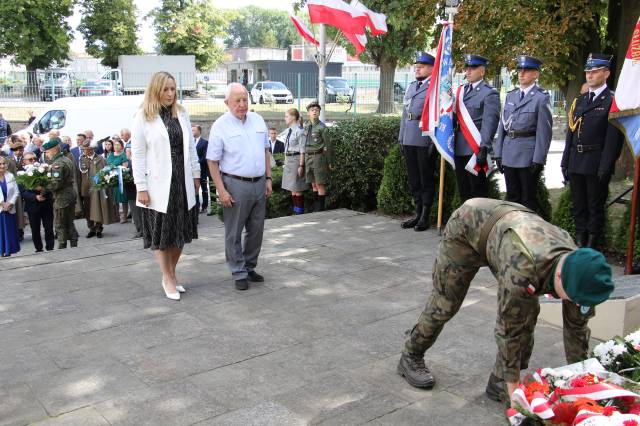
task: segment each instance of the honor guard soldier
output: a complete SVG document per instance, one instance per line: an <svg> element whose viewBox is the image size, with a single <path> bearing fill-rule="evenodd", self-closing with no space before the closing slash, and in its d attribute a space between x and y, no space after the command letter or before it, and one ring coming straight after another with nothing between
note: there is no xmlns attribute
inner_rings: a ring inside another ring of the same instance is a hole
<svg viewBox="0 0 640 426"><path fill-rule="evenodd" d="M411 83L407 89L403 101L403 109L399 137L400 148L405 158L410 188L416 207L415 217L401 223L402 228L413 228L417 231L423 231L429 228L430 213L435 193L435 181L434 176L437 154L435 146L429 137L423 135L419 125L435 59L432 55L424 52L418 52L415 61L415 74L416 80Z"/></svg>
<svg viewBox="0 0 640 426"><path fill-rule="evenodd" d="M500 171L504 173L506 185L506 199L526 206L533 210L538 209L535 196L538 178L543 169L550 145L552 134L552 117L549 93L537 85L536 81L540 74L541 61L535 58L527 56L518 56L517 65L519 87L509 92L506 98L494 150L496 163Z"/></svg>
<svg viewBox="0 0 640 426"><path fill-rule="evenodd" d="M607 300L614 288L611 269L601 252L586 248L577 248L569 234L564 230L545 221L534 212L519 204L483 198L475 198L466 202L450 216L438 248L433 270L433 287L423 311L407 338L397 370L412 386L420 388L433 388L435 381L423 358L426 351L432 347L444 326L460 309L474 277L481 267L488 266L498 281L497 317L494 332L498 350L493 372L490 376L486 392L491 399L507 401L520 381L520 371L526 369L533 349L535 325L540 308L538 297L547 294L562 300L563 340L567 363L584 361L588 355L590 331L587 322L595 315L595 306Z"/></svg>
<svg viewBox="0 0 640 426"><path fill-rule="evenodd" d="M461 203L471 198L480 197L487 197L486 173L484 169L487 165L487 156L492 144L500 118L500 100L498 91L485 81L484 77L488 60L480 55L465 54L464 72L467 83L459 88L456 97L455 121L454 162L459 194ZM474 154L476 155L477 175L470 172L465 168Z"/></svg>
<svg viewBox="0 0 640 426"><path fill-rule="evenodd" d="M622 133L608 121L608 114L615 94L607 86L606 81L610 74L611 56L591 53L586 62L585 69L588 91L574 100L569 111L567 136L561 166L564 179L570 183L577 242L579 246L595 248L602 241L605 211L604 207L608 193L609 180L614 170L614 165L620 153L624 137Z"/></svg>
<svg viewBox="0 0 640 426"><path fill-rule="evenodd" d="M54 224L59 243L58 248L63 249L67 247L67 240L71 241L71 247L77 247L78 237L78 233L74 224L75 213L76 193L74 186L74 182L75 167L72 160L68 159L61 151L59 138L50 138L43 146L45 153L51 163L51 179L46 189L53 192L54 200Z"/></svg>

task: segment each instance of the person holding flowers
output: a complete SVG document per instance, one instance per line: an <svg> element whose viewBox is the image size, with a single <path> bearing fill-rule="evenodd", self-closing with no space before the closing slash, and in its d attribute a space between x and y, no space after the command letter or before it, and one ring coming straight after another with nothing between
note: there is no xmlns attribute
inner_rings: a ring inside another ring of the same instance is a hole
<svg viewBox="0 0 640 426"><path fill-rule="evenodd" d="M41 232L41 227L44 228L45 238L45 247L47 251L53 250L54 246L53 213L53 194L49 191L39 191L32 187L30 188L19 182L20 192L24 200L24 208L29 218L29 223L31 231L32 239L36 252L43 252L43 246ZM44 175L48 169L48 165L37 163L37 155L33 152L28 152L24 154L22 161L24 169L24 175L18 176L18 180L34 169L38 173Z"/></svg>
<svg viewBox="0 0 640 426"><path fill-rule="evenodd" d="M109 153L106 159L107 164L114 167L121 166L128 168L129 166L129 161L125 152L123 141L118 137L113 139L113 152ZM124 191L121 191L117 185L113 190L113 194L116 205L116 212L120 212L120 205L123 211L120 214L120 223L126 223L128 214L128 201Z"/></svg>
<svg viewBox="0 0 640 426"><path fill-rule="evenodd" d="M14 175L8 171L8 162L6 158L0 156L0 255L4 258L20 251L19 239L15 205L19 195L19 190Z"/></svg>
<svg viewBox="0 0 640 426"><path fill-rule="evenodd" d="M565 354L569 364L587 359L590 333L588 322L595 314L595 306L607 300L613 289L611 268L601 253L589 248L577 248L570 235L565 231L545 221L532 211L519 204L483 198L474 198L464 203L449 219L437 251L433 272L433 288L424 310L405 343L397 370L413 387L432 388L435 381L423 358L426 351L433 345L444 326L460 309L473 279L480 267L488 266L498 281L498 308L495 335L498 351L493 371L486 388L487 397L500 401L508 401L520 383L520 371L526 369L533 349L535 325L540 308L538 297L547 294L562 300Z"/></svg>
<svg viewBox="0 0 640 426"><path fill-rule="evenodd" d="M83 142L83 153L80 158L79 163L79 167L81 175L80 186L80 192L82 203L84 216L87 222L88 233L87 238L97 237L102 238L104 225L110 224L116 221L116 212L111 191L103 189L93 189L95 175L106 166L106 160L101 156L95 154L95 150L88 139Z"/></svg>

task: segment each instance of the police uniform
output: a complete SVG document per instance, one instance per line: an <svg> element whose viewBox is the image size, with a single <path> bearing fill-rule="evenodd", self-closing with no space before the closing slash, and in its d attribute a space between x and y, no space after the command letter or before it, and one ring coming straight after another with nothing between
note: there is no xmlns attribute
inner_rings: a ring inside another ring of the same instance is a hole
<svg viewBox="0 0 640 426"><path fill-rule="evenodd" d="M460 92L469 115L481 135L477 157L477 164L482 167L486 164L487 154L491 147L500 118L500 100L498 91L482 79L476 82L465 84ZM455 169L461 204L471 198L487 196L487 187L485 170L481 170L475 175L464 169L474 153L473 147L467 142L460 124L460 118L454 114L455 126L454 154ZM488 60L480 55L468 54L465 57L465 67L487 66Z"/></svg>
<svg viewBox="0 0 640 426"><path fill-rule="evenodd" d="M429 226L429 217L434 197L436 184L434 176L437 156L437 151L430 137L422 135L422 131L419 126L431 77L427 78L421 81L415 80L408 86L403 99L403 111L401 120L400 131L398 139L405 159L410 188L416 207L416 217L402 223L402 228L413 228L418 231L426 230ZM430 65L434 64L435 58L428 53L418 52L415 63Z"/></svg>
<svg viewBox="0 0 640 426"><path fill-rule="evenodd" d="M552 136L552 117L549 93L535 83L526 93L519 88L514 89L507 94L496 140L494 151L498 167L504 171L507 194L505 199L527 206L533 210L537 210L536 195L537 181L545 163ZM526 56L519 56L517 69L539 69L542 63L539 59Z"/></svg>
<svg viewBox="0 0 640 426"><path fill-rule="evenodd" d="M615 94L605 85L595 91L591 90L575 99L569 113L569 123L561 166L563 173L569 180L572 199L577 245L595 248L603 237L605 211L604 207L608 193L608 184L621 149L624 135L608 121L608 114ZM586 62L585 71L609 68L611 57L607 55L591 54Z"/></svg>
<svg viewBox="0 0 640 426"><path fill-rule="evenodd" d="M46 189L53 192L54 202L55 229L58 237L59 244L59 248L66 248L67 244L67 240L71 240L71 247L77 246L78 234L74 224L75 213L76 193L74 189L74 179L75 167L72 161L66 157L60 152L52 159L51 168L51 179ZM47 150L51 148L50 141L45 144Z"/></svg>
<svg viewBox="0 0 640 426"><path fill-rule="evenodd" d="M435 342L443 327L460 309L472 281L480 267L488 266L498 281L498 312L495 329L498 352L493 373L496 377L508 382L519 381L519 372L527 368L534 341L534 331L539 311L538 295L551 294L556 298L553 282L558 261L565 254L575 254L577 248L569 234L564 230L545 221L535 213L519 204L483 198L475 198L468 201L452 214L445 228L433 268L433 287L425 308L405 343L403 354L420 361L424 354ZM595 302L585 308L577 306L578 298L575 303L563 299L564 345L567 362L571 363L586 359L590 334L587 323L595 313ZM597 276L581 266L567 270L580 285L597 287L580 273ZM600 253L594 252L608 269L610 289L605 299L613 288L610 282L611 270ZM574 297L563 282L567 294Z"/></svg>

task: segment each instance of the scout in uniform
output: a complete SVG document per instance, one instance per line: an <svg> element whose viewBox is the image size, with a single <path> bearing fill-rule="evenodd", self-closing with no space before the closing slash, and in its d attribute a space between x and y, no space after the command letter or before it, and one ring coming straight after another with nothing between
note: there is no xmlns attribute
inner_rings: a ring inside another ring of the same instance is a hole
<svg viewBox="0 0 640 426"><path fill-rule="evenodd" d="M532 211L519 204L483 198L475 198L468 201L452 214L445 228L433 268L433 288L425 308L406 341L397 370L413 387L432 388L435 380L424 362L423 355L435 342L443 327L460 309L472 281L480 267L488 266L498 281L498 309L495 332L498 349L495 365L486 390L489 397L496 400L507 400L520 381L520 371L527 368L534 341L534 331L539 310L538 296L548 294L561 299L564 325L564 345L567 362L574 363L587 358L589 335L588 321L595 313L594 306L606 300L612 291L611 269L600 252L587 248L577 248L567 232L545 221ZM506 382L508 394L504 391Z"/></svg>
<svg viewBox="0 0 640 426"><path fill-rule="evenodd" d="M504 173L507 193L505 199L527 206L533 210L537 210L536 195L537 182L545 164L552 136L552 117L549 93L537 85L536 81L540 74L541 61L535 58L527 56L519 56L517 64L519 87L511 91L507 94L496 140L494 151L496 163L500 171Z"/></svg>
<svg viewBox="0 0 640 426"><path fill-rule="evenodd" d="M91 238L95 236L102 239L103 226L109 224L116 222L116 208L114 202L114 198L110 190L93 190L94 176L107 165L105 158L100 155L96 155L90 140L84 140L82 144L83 152L79 159L79 170L81 175L80 182L80 198L82 206L83 214L87 222L87 227L89 231L86 237Z"/></svg>
<svg viewBox="0 0 640 426"><path fill-rule="evenodd" d="M62 154L60 146L60 139L56 138L50 138L43 146L47 157L51 163L51 180L46 189L53 192L54 200L54 204L55 228L59 243L58 249L63 249L67 247L67 240L71 241L71 247L77 247L78 237L78 233L74 225L76 194L74 187L74 179L75 167L72 161Z"/></svg>
<svg viewBox="0 0 640 426"><path fill-rule="evenodd" d="M18 170L23 170L22 159L24 152L25 144L18 135L10 135L8 143L12 153L7 159L7 170L16 176ZM24 235L25 220L24 213L24 203L22 198L20 195L16 201L15 207L17 224L18 228L19 241L23 241Z"/></svg>
<svg viewBox="0 0 640 426"><path fill-rule="evenodd" d="M399 136L398 140L405 159L411 192L416 206L415 217L401 223L403 229L414 228L415 231L423 231L429 228L430 213L435 193L436 182L434 177L437 155L437 151L434 144L428 136L423 136L419 125L435 59L432 55L424 52L418 52L415 61L415 74L416 80L411 83L407 89L403 101L403 110Z"/></svg>
<svg viewBox="0 0 640 426"><path fill-rule="evenodd" d="M610 74L611 55L591 54L586 61L585 70L588 87L588 91L575 99L571 106L568 118L568 127L564 151L561 163L563 176L570 184L577 243L582 247L596 248L603 237L605 210L604 206L608 195L608 185L623 144L624 135L608 121L608 114L615 94L607 86L606 81Z"/></svg>
<svg viewBox="0 0 640 426"><path fill-rule="evenodd" d="M500 100L498 91L483 80L488 60L480 55L468 54L465 57L464 71L467 82L458 92L456 113L454 117L456 128L454 146L454 158L456 175L461 204L470 198L481 197L487 197L487 177L484 169L487 165L487 154L491 148L500 118ZM480 168L476 175L466 170L466 166L474 153L476 157L476 163ZM460 109L460 102L464 105L471 122L466 123L462 115L457 113ZM474 133L480 135L480 141L473 138ZM466 140L469 135L471 140Z"/></svg>
<svg viewBox="0 0 640 426"><path fill-rule="evenodd" d="M305 144L301 162L306 165L306 182L312 185L314 200L314 211L323 211L325 207L326 187L329 176L330 162L325 124L319 120L321 106L315 101L306 106L309 117L309 121L304 128L304 137Z"/></svg>

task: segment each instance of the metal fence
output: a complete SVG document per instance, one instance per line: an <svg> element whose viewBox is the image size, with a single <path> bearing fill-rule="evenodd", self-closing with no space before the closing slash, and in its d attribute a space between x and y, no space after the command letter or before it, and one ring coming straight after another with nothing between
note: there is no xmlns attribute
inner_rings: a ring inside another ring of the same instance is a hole
<svg viewBox="0 0 640 426"><path fill-rule="evenodd" d="M61 69L34 73L29 75L25 72L10 72L0 73L0 111L7 120L23 121L29 117L27 111L33 111L36 115L47 108L47 103L62 97L75 97L94 96L98 102L101 96L123 96L134 93L143 93L151 74L147 73L126 74L120 79L101 79L95 74L73 74ZM318 97L318 73L283 73L277 76L270 76L273 81L260 82L256 81L247 84L252 104L250 108L270 119L281 118L287 109L295 107L303 112L307 104ZM379 71L363 73L344 73L343 77L327 76L326 109L326 119L339 119L357 115L374 113L378 110L380 81ZM227 82L225 74L190 73L176 73L178 98L192 116L207 119L214 118L227 110L223 100ZM411 72L397 72L394 77L393 99L395 112L400 114L405 90L414 78ZM506 70L501 77L501 93L502 99L514 87ZM559 112L563 110L565 101L560 91L551 90L552 104ZM463 74L455 74L454 87L465 82Z"/></svg>

